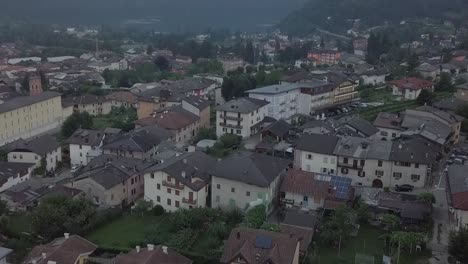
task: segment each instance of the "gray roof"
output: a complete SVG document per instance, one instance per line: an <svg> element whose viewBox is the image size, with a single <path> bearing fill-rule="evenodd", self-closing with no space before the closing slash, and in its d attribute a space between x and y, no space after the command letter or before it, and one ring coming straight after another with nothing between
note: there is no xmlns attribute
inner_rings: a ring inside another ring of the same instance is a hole
<svg viewBox="0 0 468 264"><path fill-rule="evenodd" d="M46 134L46 135L41 136L26 140L21 138L6 145L1 148L9 152L16 151L31 152L35 153L41 156L45 155L60 147L60 143L58 142L56 138L50 135Z"/></svg>
<svg viewBox="0 0 468 264"><path fill-rule="evenodd" d="M467 175L468 166L454 164L449 167L448 172L448 176L450 188L450 192L453 194L458 193L468 192L468 173Z"/></svg>
<svg viewBox="0 0 468 264"><path fill-rule="evenodd" d="M37 103L53 98L62 96L60 95L62 94L55 92L50 91L46 91L38 95L32 96L27 96L15 97L11 99L6 101L2 104L0 104L0 113L2 113L10 111Z"/></svg>
<svg viewBox="0 0 468 264"><path fill-rule="evenodd" d="M204 187L209 181L209 169L211 169L216 162L216 159L202 152L191 152L180 155L146 169L146 172L153 172L162 171L181 182L193 190L197 191ZM192 180L198 178L201 180Z"/></svg>
<svg viewBox="0 0 468 264"><path fill-rule="evenodd" d="M458 123L456 122L461 122L463 119L464 118L458 115L449 113L430 106L424 105L425 106L420 106L412 110L422 111L425 112L429 112L451 124Z"/></svg>
<svg viewBox="0 0 468 264"><path fill-rule="evenodd" d="M80 145L95 146L99 146L103 139L105 134L103 131L99 130L93 130L81 129L81 128L77 130L65 141L69 144Z"/></svg>
<svg viewBox="0 0 468 264"><path fill-rule="evenodd" d="M331 132L333 132L335 129L332 124L329 123L321 120L312 120L305 123L305 124L300 127L300 129L304 130L305 129L319 127L323 127L325 128Z"/></svg>
<svg viewBox="0 0 468 264"><path fill-rule="evenodd" d="M0 186L10 178L15 178L19 175L20 177L26 175L28 172L35 164L31 163L17 163L0 161Z"/></svg>
<svg viewBox="0 0 468 264"><path fill-rule="evenodd" d="M369 122L368 121L361 118L354 118L352 119L347 121L345 124L353 128L359 132L363 134L368 137L373 135L380 131Z"/></svg>
<svg viewBox="0 0 468 264"><path fill-rule="evenodd" d="M141 152L145 152L149 150L154 146L159 144L163 141L169 138L171 134L165 130L159 127L155 126L150 126L150 128L144 128L129 132L123 135L119 136L115 138L109 143L103 146L104 149L113 149L133 151Z"/></svg>
<svg viewBox="0 0 468 264"><path fill-rule="evenodd" d="M0 247L0 259L4 258L9 255L9 254L13 252L13 250L8 248Z"/></svg>
<svg viewBox="0 0 468 264"><path fill-rule="evenodd" d="M210 106L211 102L208 100L195 96L191 96L183 99L183 101L184 101L195 107L200 110L203 110Z"/></svg>
<svg viewBox="0 0 468 264"><path fill-rule="evenodd" d="M333 155L336 144L337 145L339 138L335 136L329 135L312 134L308 135L305 134L295 142L295 149L302 150L322 154Z"/></svg>
<svg viewBox="0 0 468 264"><path fill-rule="evenodd" d="M290 209L286 211L284 221L283 219L282 224L284 224L301 227L306 228L314 229L317 221L317 217L315 211L303 211L291 209Z"/></svg>
<svg viewBox="0 0 468 264"><path fill-rule="evenodd" d="M373 125L376 127L393 129L396 130L404 130L401 126L402 118L400 114L385 112L380 112L374 121Z"/></svg>
<svg viewBox="0 0 468 264"><path fill-rule="evenodd" d="M246 91L246 93L265 94L275 94L286 93L293 90L299 89L301 86L301 84L294 83L292 84L279 84L262 87Z"/></svg>
<svg viewBox="0 0 468 264"><path fill-rule="evenodd" d="M334 154L342 156L352 157L364 159L367 157L367 152L368 152L371 141L365 138L355 137L343 137L341 138L340 138L334 150Z"/></svg>
<svg viewBox="0 0 468 264"><path fill-rule="evenodd" d="M277 121L272 123L263 129L262 132L267 132L267 131L277 136L282 137L288 135L289 131L293 128L293 126L283 120L279 120Z"/></svg>
<svg viewBox="0 0 468 264"><path fill-rule="evenodd" d="M240 113L249 113L254 111L268 104L269 104L269 102L262 100L255 99L253 98L244 97L240 98L234 99L224 104L217 107L216 110L221 111L233 112Z"/></svg>
<svg viewBox="0 0 468 264"><path fill-rule="evenodd" d="M426 164L430 165L435 161L438 151L437 147L433 144L423 139L419 138L411 138L407 139L400 139L393 142L392 148L390 156L390 160L394 161L407 162Z"/></svg>
<svg viewBox="0 0 468 264"><path fill-rule="evenodd" d="M369 159L384 160L389 160L393 142L389 141L379 140L377 141L373 141L369 146L369 148L367 152L367 158Z"/></svg>
<svg viewBox="0 0 468 264"><path fill-rule="evenodd" d="M283 173L290 163L289 160L278 158L263 154L242 151L233 154L217 162L209 172L213 176L227 179L261 187L267 187L278 177Z"/></svg>
<svg viewBox="0 0 468 264"><path fill-rule="evenodd" d="M428 63L423 63L421 64L417 67L416 68L417 71L428 72L438 71L439 69L439 68Z"/></svg>
<svg viewBox="0 0 468 264"><path fill-rule="evenodd" d="M141 172L152 165L152 163L147 161L143 161L139 159L125 157L114 155L106 154L98 156L89 161L87 165L81 169L81 173L94 170L101 167L112 164L120 168L127 168L123 171L130 175L134 174L136 172Z"/></svg>
<svg viewBox="0 0 468 264"><path fill-rule="evenodd" d="M452 129L447 125L432 118L423 117L410 114L406 114L403 119L402 127L409 129L402 133L409 135L417 134L422 136L432 141L436 142L440 144L445 144L447 140L452 133Z"/></svg>
<svg viewBox="0 0 468 264"><path fill-rule="evenodd" d="M467 104L466 102L460 99L456 98L447 98L436 102L432 105L435 107L442 110L447 110L455 112L463 106Z"/></svg>

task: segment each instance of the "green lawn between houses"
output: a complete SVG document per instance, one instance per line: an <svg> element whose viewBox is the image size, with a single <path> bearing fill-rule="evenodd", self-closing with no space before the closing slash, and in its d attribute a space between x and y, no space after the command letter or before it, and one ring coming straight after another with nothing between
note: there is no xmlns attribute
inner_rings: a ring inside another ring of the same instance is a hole
<svg viewBox="0 0 468 264"><path fill-rule="evenodd" d="M341 250L341 256L338 256L338 248L336 248L318 243L317 249L309 253L310 256L308 264L355 264L355 254L374 256L375 264L381 264L384 251L384 240L379 237L385 233L382 230L376 227L366 225L361 227L357 236L345 242ZM414 254L410 256L402 253L400 257L400 264L425 264L430 256L425 251L424 253ZM396 259L391 261L396 263Z"/></svg>

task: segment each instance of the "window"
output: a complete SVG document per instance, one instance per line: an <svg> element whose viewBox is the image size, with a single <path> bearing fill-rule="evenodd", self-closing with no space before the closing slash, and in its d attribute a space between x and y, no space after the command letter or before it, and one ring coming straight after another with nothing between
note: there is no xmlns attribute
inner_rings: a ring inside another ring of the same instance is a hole
<svg viewBox="0 0 468 264"><path fill-rule="evenodd" d="M323 173L327 173L327 168L321 168L321 172Z"/></svg>
<svg viewBox="0 0 468 264"><path fill-rule="evenodd" d="M396 161L393 163L397 166L410 167L411 165L411 163L409 162L400 162Z"/></svg>
<svg viewBox="0 0 468 264"><path fill-rule="evenodd" d="M237 135L238 134L241 134L241 130L236 130Z"/></svg>
<svg viewBox="0 0 468 264"><path fill-rule="evenodd" d="M172 177L168 176L167 177L167 181L170 182L172 181Z"/></svg>
<svg viewBox="0 0 468 264"><path fill-rule="evenodd" d="M378 167L382 167L383 165L383 161L379 160L378 163Z"/></svg>
<svg viewBox="0 0 468 264"><path fill-rule="evenodd" d="M307 154L306 158L310 160L313 160L313 158L312 154Z"/></svg>
<svg viewBox="0 0 468 264"><path fill-rule="evenodd" d="M217 189L220 189L220 184L217 184Z"/></svg>
<svg viewBox="0 0 468 264"><path fill-rule="evenodd" d="M392 133L392 137L395 138L396 137L396 133Z"/></svg>
<svg viewBox="0 0 468 264"><path fill-rule="evenodd" d="M179 208L180 204L179 205L179 201L175 201L175 207L178 208Z"/></svg>
<svg viewBox="0 0 468 264"><path fill-rule="evenodd" d="M323 161L324 163L328 163L328 157L323 157Z"/></svg>
<svg viewBox="0 0 468 264"><path fill-rule="evenodd" d="M400 179L402 177L402 173L400 172L395 172L394 171L393 176L395 179Z"/></svg>
<svg viewBox="0 0 468 264"><path fill-rule="evenodd" d="M331 174L335 174L335 173L334 169L330 169L329 172Z"/></svg>
<svg viewBox="0 0 468 264"><path fill-rule="evenodd" d="M377 171L376 169L375 174L377 177L381 177L384 176L384 171L378 170Z"/></svg>
<svg viewBox="0 0 468 264"><path fill-rule="evenodd" d="M20 154L19 159L23 159L23 156L21 155Z"/></svg>
<svg viewBox="0 0 468 264"><path fill-rule="evenodd" d="M335 159L336 158L332 157L330 159L330 164L335 164Z"/></svg>
<svg viewBox="0 0 468 264"><path fill-rule="evenodd" d="M79 149L82 149L82 145L79 145Z"/></svg>
<svg viewBox="0 0 468 264"><path fill-rule="evenodd" d="M169 205L170 207L171 203L171 199L167 199L167 205Z"/></svg>
<svg viewBox="0 0 468 264"><path fill-rule="evenodd" d="M419 168L419 163L415 163L415 168Z"/></svg>
<svg viewBox="0 0 468 264"><path fill-rule="evenodd" d="M179 190L175 190L175 194L178 196L180 193L180 191Z"/></svg>
<svg viewBox="0 0 468 264"><path fill-rule="evenodd" d="M360 160L360 165L363 166L365 165L365 160Z"/></svg>
<svg viewBox="0 0 468 264"><path fill-rule="evenodd" d="M171 189L169 188L167 188L167 193L170 194L171 194Z"/></svg>
<svg viewBox="0 0 468 264"><path fill-rule="evenodd" d="M134 179L132 177L131 181L131 185L135 184L134 183Z"/></svg>
<svg viewBox="0 0 468 264"><path fill-rule="evenodd" d="M223 132L227 132L227 128L224 128L223 126L222 130Z"/></svg>
<svg viewBox="0 0 468 264"><path fill-rule="evenodd" d="M231 192L234 193L235 193L235 188L231 188Z"/></svg>
<svg viewBox="0 0 468 264"><path fill-rule="evenodd" d="M346 158L343 158L343 162L344 164L348 164L348 158L344 157Z"/></svg>
<svg viewBox="0 0 468 264"><path fill-rule="evenodd" d="M307 202L308 200L308 196L304 196L303 199L304 202Z"/></svg>
<svg viewBox="0 0 468 264"><path fill-rule="evenodd" d="M341 173L344 174L348 174L348 169L346 168L341 168Z"/></svg>
<svg viewBox="0 0 468 264"><path fill-rule="evenodd" d="M361 177L365 177L365 172L363 171L358 171L358 176Z"/></svg>
<svg viewBox="0 0 468 264"><path fill-rule="evenodd" d="M420 180L420 175L412 174L411 177L412 181L414 181L415 182Z"/></svg>
<svg viewBox="0 0 468 264"><path fill-rule="evenodd" d="M248 191L246 191L246 196L250 196L250 192Z"/></svg>

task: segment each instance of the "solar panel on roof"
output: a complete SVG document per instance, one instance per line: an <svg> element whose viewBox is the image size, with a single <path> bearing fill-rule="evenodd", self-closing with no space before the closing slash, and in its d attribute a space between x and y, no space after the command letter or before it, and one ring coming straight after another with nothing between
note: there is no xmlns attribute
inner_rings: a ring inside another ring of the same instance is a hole
<svg viewBox="0 0 468 264"><path fill-rule="evenodd" d="M351 186L351 181L353 181L349 178L342 177L336 176L331 176L331 178L332 178L330 183L334 186L335 193L335 197L339 199L347 199L350 186Z"/></svg>
<svg viewBox="0 0 468 264"><path fill-rule="evenodd" d="M255 247L265 249L270 249L272 246L272 242L271 238L263 236L257 236L255 240Z"/></svg>

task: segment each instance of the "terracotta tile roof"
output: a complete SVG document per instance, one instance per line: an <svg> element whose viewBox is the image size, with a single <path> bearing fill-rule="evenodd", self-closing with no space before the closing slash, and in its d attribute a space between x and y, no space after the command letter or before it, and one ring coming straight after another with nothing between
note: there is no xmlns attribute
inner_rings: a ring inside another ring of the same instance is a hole
<svg viewBox="0 0 468 264"><path fill-rule="evenodd" d="M433 82L426 80L414 77L408 77L410 78L405 78L403 79L390 81L389 84L397 86L400 89L410 89L415 90L424 89L428 89L432 88L433 84Z"/></svg>
<svg viewBox="0 0 468 264"><path fill-rule="evenodd" d="M28 264L33 263L34 260L36 264L46 264L50 261L56 262L58 264L75 264L79 256L90 254L97 249L96 245L81 237L77 235L72 235L67 239L64 237L58 238L47 244L34 247L28 255L23 263Z"/></svg>
<svg viewBox="0 0 468 264"><path fill-rule="evenodd" d="M130 92L126 91L117 91L119 92L114 92L106 96L107 99L110 100L121 102L124 102L132 104L136 104L137 102L137 96L134 94Z"/></svg>
<svg viewBox="0 0 468 264"><path fill-rule="evenodd" d="M159 113L155 113L153 117L144 118L136 121L135 124L142 126L157 125L163 128L170 130L178 130L186 127L198 121L199 121L199 117L192 113L186 110L181 108L180 106L176 106L168 109Z"/></svg>
<svg viewBox="0 0 468 264"><path fill-rule="evenodd" d="M232 230L230 235L224 246L224 251L220 261L222 263L231 263L239 257L247 263L259 263L282 264L292 264L294 259L297 246L299 242L297 238L281 233L245 228L236 228Z"/></svg>
<svg viewBox="0 0 468 264"><path fill-rule="evenodd" d="M126 254L123 254L116 257L115 262L117 264L152 264L156 263L167 264L192 264L193 261L189 259L175 251L169 248L159 245L160 246L155 246L147 245L149 247L140 249L138 253L136 249ZM154 248L151 250L147 249Z"/></svg>
<svg viewBox="0 0 468 264"><path fill-rule="evenodd" d="M294 169L290 169L287 175L284 179L281 185L280 190L283 192L287 192L305 195L312 197L318 197L325 198L329 196L329 191L330 186L329 182L317 180L315 180L315 173Z"/></svg>

